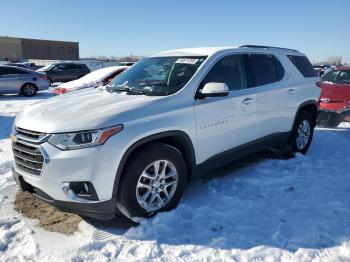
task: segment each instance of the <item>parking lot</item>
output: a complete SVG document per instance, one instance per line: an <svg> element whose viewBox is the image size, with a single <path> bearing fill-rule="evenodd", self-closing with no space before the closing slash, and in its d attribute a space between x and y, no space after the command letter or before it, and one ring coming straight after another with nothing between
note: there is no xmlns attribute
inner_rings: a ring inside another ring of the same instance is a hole
<svg viewBox="0 0 350 262"><path fill-rule="evenodd" d="M9 137L14 116L22 109L29 105L49 98L53 95L47 91L39 93L34 99L15 95L0 96L0 261L25 260L71 260L76 261L91 260L104 261L109 259L142 260L154 259L159 261L180 260L226 261L241 260L286 260L290 261L303 260L328 261L339 260L346 261L350 255L350 225L349 221L350 211L350 177L347 170L350 165L350 132L346 129L316 129L313 143L307 155L298 154L294 159L285 160L272 153L266 152L243 160L212 172L202 179L191 183L184 197L176 209L143 221L137 227L120 218L108 223L88 219L76 220L68 215L64 217L52 207L47 207L22 196L21 200L36 205L35 209L45 212L51 219L45 220L33 215L40 220L28 218L25 210L13 209L18 189L12 177L11 170L13 162ZM72 227L74 230L63 230L51 225L61 224L65 227ZM74 222L64 224L69 218Z"/></svg>

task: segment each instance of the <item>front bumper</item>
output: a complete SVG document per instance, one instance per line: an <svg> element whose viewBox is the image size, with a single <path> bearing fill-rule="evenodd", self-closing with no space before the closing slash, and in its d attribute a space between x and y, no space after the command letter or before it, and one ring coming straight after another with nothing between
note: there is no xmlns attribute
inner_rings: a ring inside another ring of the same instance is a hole
<svg viewBox="0 0 350 262"><path fill-rule="evenodd" d="M62 151L45 141L45 134L37 133L18 128L18 133L12 136L15 164L13 171L15 179L22 189L31 193L49 203L63 210L101 219L109 219L115 216L117 210L116 205L116 194L113 193L115 185L117 170L122 155L121 150L121 138L114 136L107 140L104 145L81 149ZM91 190L79 193L70 186L73 184L87 184ZM32 134L39 137L31 144L27 134ZM42 158L34 156L40 151ZM36 149L29 149L22 146L27 145L31 148L35 147ZM34 162L43 164L37 164L33 165Z"/></svg>
<svg viewBox="0 0 350 262"><path fill-rule="evenodd" d="M96 191L99 201L106 201L113 198L113 189L116 176L117 170L121 155L117 144L110 139L102 146L73 150L61 151L47 142L40 145L40 150L44 157L44 162L40 174L36 175L28 172L22 168L15 162L15 171L24 178L25 181L34 187L41 189L49 193L52 198L59 201L75 201L69 198L63 189L63 185L68 182L77 182L88 181L92 183Z"/></svg>
<svg viewBox="0 0 350 262"><path fill-rule="evenodd" d="M68 212L76 213L80 215L94 218L103 220L107 220L112 219L116 216L117 212L116 203L116 197L106 201L88 202L86 203L82 202L78 202L62 201L53 199L50 195L40 189L35 187L27 182L25 180L22 175L16 172L13 167L12 171L14 178L16 182L20 187L22 191L28 192L32 194L38 198L54 206L63 211Z"/></svg>

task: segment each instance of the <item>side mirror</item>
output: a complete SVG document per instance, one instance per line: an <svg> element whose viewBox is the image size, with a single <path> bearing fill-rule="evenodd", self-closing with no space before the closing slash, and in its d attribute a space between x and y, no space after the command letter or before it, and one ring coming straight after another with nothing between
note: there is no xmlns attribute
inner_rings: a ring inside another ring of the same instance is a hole
<svg viewBox="0 0 350 262"><path fill-rule="evenodd" d="M207 97L223 97L228 95L229 94L229 90L228 86L224 83L213 82L209 82L204 85L203 89L199 90L197 94L197 98L199 99L203 99Z"/></svg>

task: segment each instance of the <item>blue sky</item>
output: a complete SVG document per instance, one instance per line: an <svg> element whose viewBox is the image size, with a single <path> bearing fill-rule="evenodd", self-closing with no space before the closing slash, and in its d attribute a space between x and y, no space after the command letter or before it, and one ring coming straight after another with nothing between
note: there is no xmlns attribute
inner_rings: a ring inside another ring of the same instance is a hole
<svg viewBox="0 0 350 262"><path fill-rule="evenodd" d="M269 1L249 0L242 1L218 0L207 1L203 0L175 0L171 1L161 0L146 1L138 0L117 1L109 0L90 1L76 0L2 0L1 4L0 27L0 35L59 40L80 41L80 56L85 57L98 55L115 56L132 54L147 55L163 50L186 47L207 46L221 46L247 44L257 44L281 46L298 49L307 54L312 61L319 61L334 55L342 56L344 60L350 62L350 0L344 0L297 0L291 1L273 0Z"/></svg>

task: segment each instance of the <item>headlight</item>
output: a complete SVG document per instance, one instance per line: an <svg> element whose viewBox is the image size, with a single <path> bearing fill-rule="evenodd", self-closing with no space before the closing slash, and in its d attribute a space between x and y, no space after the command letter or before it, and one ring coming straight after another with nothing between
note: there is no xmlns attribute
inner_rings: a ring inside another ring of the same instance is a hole
<svg viewBox="0 0 350 262"><path fill-rule="evenodd" d="M123 125L116 126L97 130L83 131L79 132L65 133L53 134L50 138L48 142L54 146L62 150L70 150L82 148L91 147L104 144L108 139L110 137L118 133L123 130Z"/></svg>
<svg viewBox="0 0 350 262"><path fill-rule="evenodd" d="M11 132L11 134L15 134L16 133L15 122L14 120L13 122Z"/></svg>

